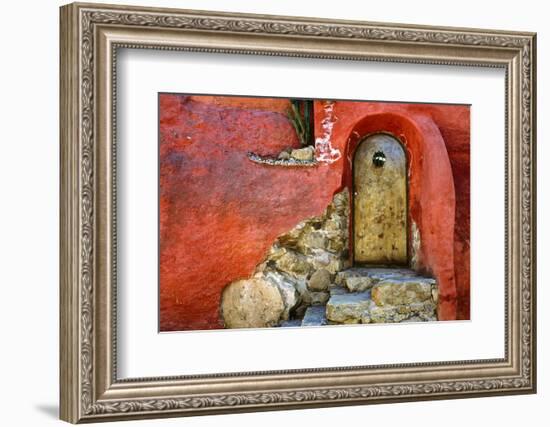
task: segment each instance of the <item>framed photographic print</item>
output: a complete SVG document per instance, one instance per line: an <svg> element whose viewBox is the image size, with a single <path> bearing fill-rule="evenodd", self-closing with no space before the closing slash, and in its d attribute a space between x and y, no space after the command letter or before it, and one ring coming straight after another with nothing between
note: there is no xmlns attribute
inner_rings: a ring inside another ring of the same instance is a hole
<svg viewBox="0 0 550 427"><path fill-rule="evenodd" d="M529 33L87 4L73 4L61 7L61 418L72 423L127 419L529 393L536 392L535 229L535 34Z"/></svg>

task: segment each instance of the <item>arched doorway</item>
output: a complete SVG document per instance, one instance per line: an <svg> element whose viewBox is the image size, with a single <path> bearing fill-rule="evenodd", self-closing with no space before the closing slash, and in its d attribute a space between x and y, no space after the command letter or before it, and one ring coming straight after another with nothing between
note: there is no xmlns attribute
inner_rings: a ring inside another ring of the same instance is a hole
<svg viewBox="0 0 550 427"><path fill-rule="evenodd" d="M408 265L407 222L407 161L405 152L400 142L395 138L387 134L374 134L364 139L356 149L353 161L353 240L354 260L355 264L383 265Z"/></svg>

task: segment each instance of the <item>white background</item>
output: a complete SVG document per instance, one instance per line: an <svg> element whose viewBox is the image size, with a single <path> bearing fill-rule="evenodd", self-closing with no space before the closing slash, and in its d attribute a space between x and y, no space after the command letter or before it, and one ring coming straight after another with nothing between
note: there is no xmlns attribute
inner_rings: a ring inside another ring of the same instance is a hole
<svg viewBox="0 0 550 427"><path fill-rule="evenodd" d="M460 360L504 358L504 144L504 69L335 61L276 57L236 56L142 50L123 50L118 57L117 127L118 161L118 238L117 285L119 317L118 373L120 378L184 375L206 373L256 371ZM182 333L157 334L158 316L158 217L157 100L159 91L306 97L454 103L471 104L471 137L472 183L471 200L472 290L471 321L310 328L208 331L189 331ZM224 348L224 358L213 359L212 348ZM492 173L486 174L486 160L490 158Z"/></svg>
<svg viewBox="0 0 550 427"><path fill-rule="evenodd" d="M28 1L3 4L1 88L2 121L0 127L0 198L2 205L0 212L0 282L4 291L0 300L2 343L0 362L2 425L40 426L57 424L58 378L58 148L58 1ZM447 401L246 414L171 420L131 422L123 425L190 425L195 426L234 425L246 426L314 423L319 426L351 423L395 425L405 420L409 426L432 425L459 426L487 424L505 426L520 425L544 425L548 414L550 380L546 366L550 349L546 330L550 317L543 303L550 295L545 285L550 271L544 258L550 247L542 237L549 235L549 204L545 189L550 178L550 172L541 166L550 162L550 150L542 142L550 137L547 124L539 119L539 222L538 226L539 246L539 395L501 397ZM550 74L548 14L543 8L543 1L493 2L465 1L449 3L433 2L393 2L371 3L343 0L335 2L279 0L275 2L204 0L144 2L135 0L136 4L352 19L538 31L539 35L538 82L538 117L549 117L550 102L544 98L548 91L546 76ZM492 172L490 160L487 164L488 173Z"/></svg>

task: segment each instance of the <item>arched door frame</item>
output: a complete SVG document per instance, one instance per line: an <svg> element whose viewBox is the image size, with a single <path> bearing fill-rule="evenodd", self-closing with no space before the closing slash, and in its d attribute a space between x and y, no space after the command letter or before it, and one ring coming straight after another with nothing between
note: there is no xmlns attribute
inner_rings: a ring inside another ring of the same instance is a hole
<svg viewBox="0 0 550 427"><path fill-rule="evenodd" d="M456 319L457 294L455 281L454 256L455 191L452 170L445 143L438 127L430 117L397 110L393 112L372 112L359 118L348 127L345 149L345 159L342 185L348 187L352 192L352 161L359 142L369 135L379 133L387 133L397 138L405 148L408 166L409 244L409 258L412 268L423 273L431 275L437 280L439 289L438 316L439 320L451 320ZM353 254L351 243L353 237L350 225L350 259ZM350 210L353 205L350 197ZM415 233L412 237L413 226Z"/></svg>
<svg viewBox="0 0 550 427"><path fill-rule="evenodd" d="M407 267L410 263L411 250L410 245L410 232L411 234L410 226L411 222L409 208L409 154L405 146L398 136L391 132L381 130L367 133L362 136L355 145L351 158L351 177L350 188L351 192L350 221L350 258L353 265L356 265L355 256L355 204L356 192L354 175L355 161L356 155L359 148L362 144L366 143L369 138L378 135L387 135L396 141L400 146L403 151L405 158L405 171L406 175L405 179L406 185L406 197L405 201L406 209L406 260ZM370 264L364 263L366 265Z"/></svg>

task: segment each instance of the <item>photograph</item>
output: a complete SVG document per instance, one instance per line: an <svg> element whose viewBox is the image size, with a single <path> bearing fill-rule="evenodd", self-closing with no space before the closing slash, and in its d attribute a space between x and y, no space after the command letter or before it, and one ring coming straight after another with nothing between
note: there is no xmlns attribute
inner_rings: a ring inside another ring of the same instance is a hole
<svg viewBox="0 0 550 427"><path fill-rule="evenodd" d="M159 134L159 332L221 329L283 327L315 327L336 325L470 320L470 104L406 103L376 101L158 93Z"/></svg>

